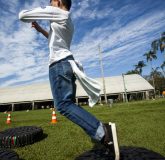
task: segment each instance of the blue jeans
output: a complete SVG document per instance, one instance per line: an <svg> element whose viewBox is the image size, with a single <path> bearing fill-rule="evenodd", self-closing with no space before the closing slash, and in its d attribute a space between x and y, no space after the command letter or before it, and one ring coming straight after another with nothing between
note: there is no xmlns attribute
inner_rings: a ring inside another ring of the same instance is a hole
<svg viewBox="0 0 165 160"><path fill-rule="evenodd" d="M98 120L92 115L81 107L75 104L76 86L75 81L76 79L73 72L70 64L67 60L73 60L73 56L70 56L66 58L58 62L57 62L49 67L49 77L51 88L52 93L54 101L54 104L57 110L63 115L73 122L78 125L85 130L86 133L92 138L99 141L103 138L104 134L102 123Z"/></svg>

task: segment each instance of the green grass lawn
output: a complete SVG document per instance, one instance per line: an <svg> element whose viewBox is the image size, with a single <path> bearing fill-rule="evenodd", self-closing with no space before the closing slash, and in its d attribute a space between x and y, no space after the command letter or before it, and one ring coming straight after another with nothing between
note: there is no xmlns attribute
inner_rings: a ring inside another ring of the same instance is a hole
<svg viewBox="0 0 165 160"><path fill-rule="evenodd" d="M46 138L34 144L30 145L20 148L14 149L19 155L23 160L73 160L80 155L86 151L92 149L93 145L89 137L85 134L83 130L56 112L57 116L58 123L55 125L50 124L52 111L48 109L38 110L28 112L24 111L18 112L13 112L11 115L12 124L8 125L5 124L7 116L8 115L0 112L0 131L8 128L20 126L34 125L42 127L44 131L44 133L48 135ZM114 104L112 108L108 106L100 106L98 105L93 108L86 107L88 106L83 107L93 114L99 119L104 122L115 122L117 126L118 130L118 135L120 146L130 146L143 147L161 154L165 156L165 99L159 99L161 100L142 101L138 102Z"/></svg>

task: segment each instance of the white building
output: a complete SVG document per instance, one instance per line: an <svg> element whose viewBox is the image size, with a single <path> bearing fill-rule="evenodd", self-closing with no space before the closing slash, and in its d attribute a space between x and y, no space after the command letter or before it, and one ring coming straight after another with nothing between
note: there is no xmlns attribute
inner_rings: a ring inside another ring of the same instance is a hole
<svg viewBox="0 0 165 160"><path fill-rule="evenodd" d="M4 88L0 88L0 109L2 106L4 107L8 105L12 106L12 110L14 110L14 106L18 104L23 104L30 103L33 109L35 106L35 104L42 102L52 102L52 96L50 88L49 82L44 82L46 83L30 84L32 85L22 86L8 87ZM150 90L152 92L154 88L142 77L141 76L136 74L131 74L133 75L116 76L112 77L105 77L105 84L107 97L109 98L112 96L118 96L118 98L123 99L124 99L126 94L128 95L134 93L134 94L138 93L142 93L143 97L144 98L148 98ZM77 81L77 88L76 99L77 103L83 99L87 102L87 95L85 91L83 89ZM103 83L102 78L97 78L96 80L100 82L101 85ZM103 89L101 93L103 100L104 98Z"/></svg>

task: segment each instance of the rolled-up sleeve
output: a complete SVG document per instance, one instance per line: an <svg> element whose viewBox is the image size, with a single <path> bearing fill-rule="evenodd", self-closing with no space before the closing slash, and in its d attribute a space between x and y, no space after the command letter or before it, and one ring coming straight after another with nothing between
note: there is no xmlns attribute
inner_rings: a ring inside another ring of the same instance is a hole
<svg viewBox="0 0 165 160"><path fill-rule="evenodd" d="M19 19L24 22L32 22L38 20L46 20L53 21L60 24L60 23L64 23L68 18L69 16L69 12L67 11L65 11L59 8L50 6L45 6L47 7L43 8L40 7L29 10L22 10L19 14Z"/></svg>

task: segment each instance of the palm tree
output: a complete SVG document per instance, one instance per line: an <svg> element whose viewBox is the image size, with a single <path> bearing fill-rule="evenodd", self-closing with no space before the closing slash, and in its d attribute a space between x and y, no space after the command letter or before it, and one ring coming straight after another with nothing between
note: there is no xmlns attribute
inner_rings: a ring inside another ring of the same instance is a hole
<svg viewBox="0 0 165 160"><path fill-rule="evenodd" d="M142 68L146 66L147 65L143 62L145 61L139 61L137 65L133 65L135 66L135 71L138 71L139 74L142 75Z"/></svg>
<svg viewBox="0 0 165 160"><path fill-rule="evenodd" d="M159 70L158 72L159 67L154 68L156 69L153 68L152 72L150 74L151 78L153 75L154 77L157 76L162 76L162 74Z"/></svg>
<svg viewBox="0 0 165 160"><path fill-rule="evenodd" d="M161 66L162 71L163 71L165 77L165 69L164 71L165 65L165 61L164 61Z"/></svg>
<svg viewBox="0 0 165 160"><path fill-rule="evenodd" d="M147 62L150 61L151 71L152 72L153 71L152 62L153 59L157 59L156 52L151 50L150 51L145 53L143 56L147 56L146 57ZM156 92L155 91L155 87L154 76L152 76L152 81L154 89L154 96Z"/></svg>
<svg viewBox="0 0 165 160"><path fill-rule="evenodd" d="M162 54L165 50L165 32L162 33L160 38L153 41L151 45L152 48L155 54L156 54L158 50L160 50ZM165 57L165 52L164 55Z"/></svg>
<svg viewBox="0 0 165 160"><path fill-rule="evenodd" d="M163 53L165 49L165 32L163 32L159 41L160 47L160 51Z"/></svg>
<svg viewBox="0 0 165 160"><path fill-rule="evenodd" d="M145 53L143 56L147 56L146 57L147 62L150 61L151 68L152 70L152 61L153 59L157 59L156 53L154 51L150 50L150 51Z"/></svg>

